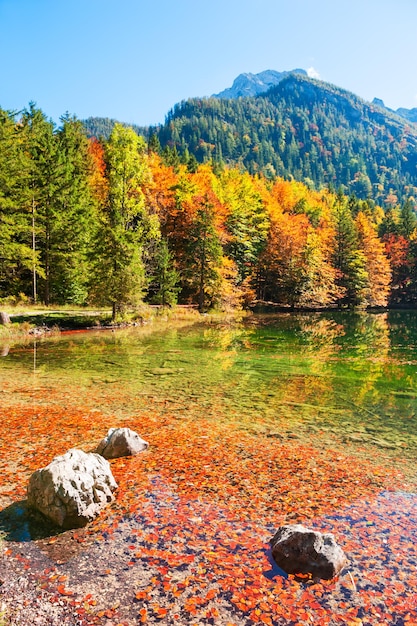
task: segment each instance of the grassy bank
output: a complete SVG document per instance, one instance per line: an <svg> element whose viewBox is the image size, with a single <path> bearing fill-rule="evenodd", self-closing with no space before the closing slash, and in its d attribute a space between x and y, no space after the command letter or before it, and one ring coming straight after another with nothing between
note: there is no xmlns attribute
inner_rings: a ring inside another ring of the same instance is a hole
<svg viewBox="0 0 417 626"><path fill-rule="evenodd" d="M0 341L14 341L35 335L48 335L64 331L127 327L165 324L169 322L185 322L196 323L202 321L206 323L213 322L225 322L242 317L242 312L227 313L217 312L201 315L194 307L184 306L165 308L157 306L142 305L126 312L113 321L110 309L92 309L69 307L50 308L39 306L23 306L0 308L10 316L10 324L0 325Z"/></svg>

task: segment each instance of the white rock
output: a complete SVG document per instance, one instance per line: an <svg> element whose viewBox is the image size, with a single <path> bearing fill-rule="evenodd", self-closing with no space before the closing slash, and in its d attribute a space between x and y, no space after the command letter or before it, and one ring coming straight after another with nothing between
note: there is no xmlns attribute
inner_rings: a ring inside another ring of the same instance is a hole
<svg viewBox="0 0 417 626"><path fill-rule="evenodd" d="M136 455L148 448L149 445L147 441L143 440L137 433L128 428L110 428L106 436L99 444L95 452L107 459L111 459L126 456Z"/></svg>
<svg viewBox="0 0 417 626"><path fill-rule="evenodd" d="M28 506L38 510L55 524L66 529L71 528L81 527L93 520L106 505L114 499L113 492L118 488L111 471L109 463L100 455L93 453L87 453L77 449L71 449L63 455L55 457L49 465L36 471L30 478L28 488Z"/></svg>

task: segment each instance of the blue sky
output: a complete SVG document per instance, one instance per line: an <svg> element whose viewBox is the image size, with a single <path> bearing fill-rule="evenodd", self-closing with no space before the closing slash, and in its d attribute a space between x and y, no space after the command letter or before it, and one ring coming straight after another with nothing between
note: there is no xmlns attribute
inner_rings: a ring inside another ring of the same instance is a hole
<svg viewBox="0 0 417 626"><path fill-rule="evenodd" d="M210 95L230 86L237 75L243 72L255 73L268 69L281 71L297 68L310 69L322 79L352 91L367 100L379 97L391 108L417 108L417 0L175 0L0 0L0 108L19 111L33 101L50 117L56 121L67 111L82 119L91 116L103 116L143 125L161 122L173 104L189 97Z"/></svg>

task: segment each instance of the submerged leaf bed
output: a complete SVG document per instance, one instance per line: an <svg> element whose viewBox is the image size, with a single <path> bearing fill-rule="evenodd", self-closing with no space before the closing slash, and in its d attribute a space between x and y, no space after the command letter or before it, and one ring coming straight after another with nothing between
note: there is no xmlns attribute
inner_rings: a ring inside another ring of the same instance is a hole
<svg viewBox="0 0 417 626"><path fill-rule="evenodd" d="M63 409L56 405L14 405L1 410L7 430L0 446L0 491L4 507L0 514L0 527L5 535L0 572L0 595L12 624L34 623L84 625L92 624L131 625L143 623L237 626L260 624L299 626L310 625L401 626L416 624L417 546L414 539L417 522L417 496L396 490L403 480L398 471L378 464L372 457L362 460L337 452L295 440L283 441L242 431L230 422L219 423L196 416L182 419L166 410L149 410L123 421L95 410ZM119 485L116 501L85 529L57 534L51 530L43 538L34 539L34 523L23 507L29 474L72 446L90 451L111 426L129 426L151 443L149 450L138 457L112 461L112 470ZM297 521L322 531L333 532L350 561L338 579L328 582L296 579L281 573L271 560L269 542L278 525ZM30 586L27 604L17 605L13 596L13 581L24 577ZM33 621L38 603L50 608L49 621Z"/></svg>

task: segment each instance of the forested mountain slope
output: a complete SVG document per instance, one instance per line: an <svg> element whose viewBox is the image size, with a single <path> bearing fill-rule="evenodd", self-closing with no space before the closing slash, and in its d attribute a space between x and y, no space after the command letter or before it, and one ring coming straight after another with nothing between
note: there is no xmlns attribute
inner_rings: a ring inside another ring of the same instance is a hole
<svg viewBox="0 0 417 626"><path fill-rule="evenodd" d="M261 172L271 178L277 175L302 181L316 187L330 185L361 198L372 198L379 203L389 205L417 193L417 127L395 114L374 104L368 103L353 94L335 86L300 75L291 74L266 93L253 97L226 100L214 98L190 99L175 106L168 115L165 124L155 130L162 145L174 147L180 152L187 150L201 162L212 160L238 165L253 174Z"/></svg>
<svg viewBox="0 0 417 626"><path fill-rule="evenodd" d="M92 116L82 121L84 127L89 138L94 137L98 139L108 140L114 127L118 123L126 127L131 127L140 136L148 137L148 128L133 124L129 124L107 117L96 117Z"/></svg>

